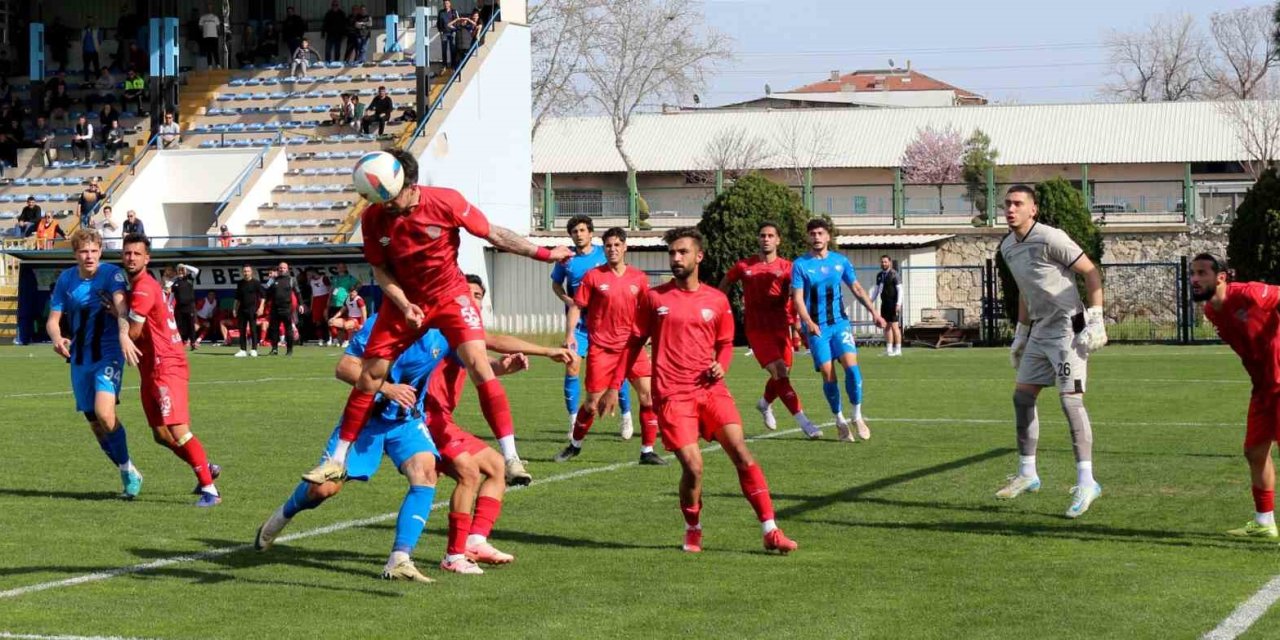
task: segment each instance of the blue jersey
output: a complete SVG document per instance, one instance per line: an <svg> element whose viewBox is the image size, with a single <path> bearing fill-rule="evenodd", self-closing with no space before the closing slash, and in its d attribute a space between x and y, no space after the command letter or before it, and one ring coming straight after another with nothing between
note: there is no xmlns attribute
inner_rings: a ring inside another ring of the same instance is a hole
<svg viewBox="0 0 1280 640"><path fill-rule="evenodd" d="M50 310L61 312L70 321L71 335L63 336L71 339L71 365L76 366L88 366L107 361L123 362L117 322L104 308L103 303L111 300L114 293L127 291L127 276L120 267L109 264L101 264L95 274L89 279L80 278L78 267L67 268L59 277L54 287L50 302Z"/></svg>
<svg viewBox="0 0 1280 640"><path fill-rule="evenodd" d="M425 415L424 403L427 395L427 385L432 373L444 359L451 356L452 352L448 342L438 330L432 329L416 341L397 358L392 366L387 379L387 383L406 384L414 387L417 391L417 401L413 411L392 402L379 395L375 401L375 406L379 412L377 415L387 421L395 423L402 422L414 415L421 416ZM368 318L361 330L351 339L345 353L358 358L363 356L367 341L377 318L376 313Z"/></svg>
<svg viewBox="0 0 1280 640"><path fill-rule="evenodd" d="M606 263L603 247L592 243L590 253L577 253L566 261L556 263L552 270L551 280L562 285L568 295L572 298L575 294L582 280L589 271ZM586 332L586 314L582 313L576 329L581 332Z"/></svg>
<svg viewBox="0 0 1280 640"><path fill-rule="evenodd" d="M792 290L803 290L806 305L811 319L820 326L831 326L848 321L848 316L845 310L841 287L842 283L851 287L856 281L854 267L844 255L837 252L829 252L825 258L820 258L811 254L802 255L793 262L792 277Z"/></svg>

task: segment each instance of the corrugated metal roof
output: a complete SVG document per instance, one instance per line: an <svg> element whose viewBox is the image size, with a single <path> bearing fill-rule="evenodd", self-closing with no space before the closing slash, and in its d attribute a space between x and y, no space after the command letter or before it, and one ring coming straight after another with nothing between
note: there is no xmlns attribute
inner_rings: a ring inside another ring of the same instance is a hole
<svg viewBox="0 0 1280 640"><path fill-rule="evenodd" d="M814 168L884 168L898 166L904 150L920 128L954 126L966 136L977 127L989 134L1005 165L1216 162L1247 159L1230 122L1215 102L984 106L866 109L800 109L761 111L709 110L635 116L626 138L627 150L641 172L663 172L712 169L705 157L708 143L723 132L741 129L767 142L773 157L757 169L792 167L786 148L811 148L816 137L818 152L807 154ZM540 127L533 146L535 173L589 173L626 171L615 146L609 120L603 117L577 117L549 120Z"/></svg>
<svg viewBox="0 0 1280 640"><path fill-rule="evenodd" d="M909 247L926 245L953 237L953 234L870 234L866 235L841 235L837 237L837 244L843 248L901 246ZM666 246L661 237L649 236L633 236L627 239L628 248L649 248ZM569 246L568 238L545 236L528 236L527 239L533 244L544 247Z"/></svg>

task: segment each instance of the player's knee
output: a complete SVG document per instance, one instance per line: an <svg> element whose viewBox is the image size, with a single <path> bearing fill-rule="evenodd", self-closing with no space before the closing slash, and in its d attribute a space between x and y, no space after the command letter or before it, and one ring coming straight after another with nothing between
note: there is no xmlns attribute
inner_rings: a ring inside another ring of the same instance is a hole
<svg viewBox="0 0 1280 640"><path fill-rule="evenodd" d="M458 485L468 487L473 489L478 487L481 483L485 474L481 470L479 466L475 464L465 464L467 465L455 466L456 480Z"/></svg>
<svg viewBox="0 0 1280 640"><path fill-rule="evenodd" d="M1036 394L1021 388L1017 388L1014 392L1013 397L1013 402L1016 408L1034 408L1036 405Z"/></svg>
<svg viewBox="0 0 1280 640"><path fill-rule="evenodd" d="M580 359L575 359L571 362L565 365L565 369L566 375L574 377L578 376L580 373Z"/></svg>
<svg viewBox="0 0 1280 640"><path fill-rule="evenodd" d="M435 484L436 478L435 457L429 454L420 454L412 457L402 465L402 472L411 484L422 485Z"/></svg>
<svg viewBox="0 0 1280 640"><path fill-rule="evenodd" d="M1067 393L1069 394L1060 394L1060 404L1065 414L1070 418L1073 413L1084 410L1083 395L1081 394Z"/></svg>
<svg viewBox="0 0 1280 640"><path fill-rule="evenodd" d="M153 439L156 444L169 448L173 447L175 443L174 443L171 435L165 427L153 427L152 430Z"/></svg>

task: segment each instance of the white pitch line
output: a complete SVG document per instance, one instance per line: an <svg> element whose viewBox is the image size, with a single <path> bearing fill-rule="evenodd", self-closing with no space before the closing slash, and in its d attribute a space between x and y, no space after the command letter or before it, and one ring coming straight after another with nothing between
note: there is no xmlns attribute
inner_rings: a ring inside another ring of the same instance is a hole
<svg viewBox="0 0 1280 640"><path fill-rule="evenodd" d="M918 423L927 424L931 423L956 424L1011 424L1011 419L974 419L952 418L895 418L866 416L867 421L884 422ZM1091 424L1097 426L1153 427L1227 427L1240 426L1241 423L1189 422L1156 422L1104 421L1091 420ZM1052 424L1054 420L1046 420Z"/></svg>
<svg viewBox="0 0 1280 640"><path fill-rule="evenodd" d="M270 377L254 379L210 380L188 382L188 386L222 385L231 384L247 384L283 381L317 381L334 380L334 377L318 377L309 376L305 377ZM46 397L71 395L72 391L65 391L7 394L0 395L0 399ZM122 386L121 391L141 389L137 386Z"/></svg>
<svg viewBox="0 0 1280 640"><path fill-rule="evenodd" d="M253 549L252 543L234 546L218 548L196 553L181 555L89 574L0 591L0 599L13 598L41 591L107 580L124 575L146 572L175 565L202 561ZM398 513L393 512L365 518L341 522L277 538L277 542L286 542L334 533L354 528L375 524L396 518ZM638 460L603 466L588 468L551 476L541 480L536 480L528 487L509 487L509 492L573 479L596 474L610 472L638 465ZM760 440L796 433L800 429L791 429L771 432L747 438L747 440ZM448 500L432 504L432 511L449 505ZM720 448L717 443L702 448L705 453ZM828 423L820 426L830 426L834 423Z"/></svg>
<svg viewBox="0 0 1280 640"><path fill-rule="evenodd" d="M1261 618L1276 601L1280 599L1280 574L1265 583L1254 595L1240 605L1225 619L1215 628L1201 637L1205 640L1233 640L1247 631L1257 620Z"/></svg>
<svg viewBox="0 0 1280 640"><path fill-rule="evenodd" d="M45 635L16 633L0 631L0 639L41 640L145 640L140 638L117 636L89 636L67 635Z"/></svg>

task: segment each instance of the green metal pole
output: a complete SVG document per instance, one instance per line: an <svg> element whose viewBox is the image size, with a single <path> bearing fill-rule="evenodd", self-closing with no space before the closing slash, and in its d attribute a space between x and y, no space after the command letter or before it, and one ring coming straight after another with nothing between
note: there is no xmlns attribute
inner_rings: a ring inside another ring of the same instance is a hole
<svg viewBox="0 0 1280 640"><path fill-rule="evenodd" d="M715 194L718 196L724 192L724 173L722 169L717 169L715 175Z"/></svg>
<svg viewBox="0 0 1280 640"><path fill-rule="evenodd" d="M1184 163L1184 196L1183 200L1184 206L1184 222L1190 224L1195 218L1195 186L1192 177L1191 163Z"/></svg>
<svg viewBox="0 0 1280 640"><path fill-rule="evenodd" d="M1081 169L1082 194L1087 209L1093 206L1091 188L1089 177L1089 164L1082 164Z"/></svg>
<svg viewBox="0 0 1280 640"><path fill-rule="evenodd" d="M893 195L893 212L894 226L899 228L903 226L905 204L904 200L902 171L901 167L895 167L894 172Z"/></svg>
<svg viewBox="0 0 1280 640"><path fill-rule="evenodd" d="M628 197L628 216L630 229L638 229L639 222L638 207L638 195L636 173L630 170L627 177Z"/></svg>
<svg viewBox="0 0 1280 640"><path fill-rule="evenodd" d="M550 231L554 228L555 210L555 204L554 191L552 181L552 174L548 172L544 176L543 203L543 231Z"/></svg>
<svg viewBox="0 0 1280 640"><path fill-rule="evenodd" d="M986 217L987 226L991 227L995 225L997 208L996 201L996 188L995 167L993 165L986 168L986 192L987 196Z"/></svg>
<svg viewBox="0 0 1280 640"><path fill-rule="evenodd" d="M803 194L803 200L805 208L811 212L814 210L814 199L813 172L812 168L807 168L804 173Z"/></svg>

